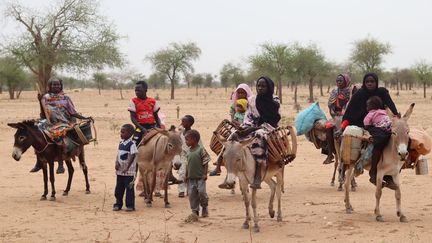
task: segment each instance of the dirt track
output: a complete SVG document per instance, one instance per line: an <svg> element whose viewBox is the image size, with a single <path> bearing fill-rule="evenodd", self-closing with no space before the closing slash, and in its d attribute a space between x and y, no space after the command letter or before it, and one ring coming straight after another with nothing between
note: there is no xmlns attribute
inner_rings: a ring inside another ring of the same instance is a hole
<svg viewBox="0 0 432 243"><path fill-rule="evenodd" d="M30 149L18 163L11 158L14 129L7 127L7 123L37 117L39 112L35 92L24 92L21 99L13 101L7 99L7 93L0 94L0 155L2 159L2 168L0 172L0 241L5 242L144 242L205 242L332 242L427 242L432 238L432 211L431 175L416 176L413 170L403 170L402 175L402 209L410 221L401 224L396 216L394 193L387 189L383 192L382 210L386 223L376 223L373 211L375 204L374 188L364 175L358 178L359 189L352 195L354 214L344 214L343 193L329 186L333 166L322 166L323 156L303 136L299 138L299 148L296 160L285 169L285 192L282 197L283 223L269 218L267 211L269 191L267 185L260 191L258 197L261 233L252 233L241 228L245 213L239 191L234 195L216 187L224 177L210 177L207 186L210 202L210 217L190 225L182 221L190 214L188 198L178 198L176 188L172 187L170 193L171 210L163 209L163 199L156 199L153 208L146 208L141 197L136 199L136 212L111 212L115 184L114 161L119 136L118 129L123 123L129 123L129 115L126 109L129 99L121 100L117 91L103 91L100 97L96 91L87 90L82 92L68 91L79 112L93 116L96 121L99 142L98 146L88 145L86 151L92 194L84 194L85 184L78 163L74 163L75 177L69 197L60 196L65 186L67 175L56 176L57 198L55 202L38 200L43 190L42 173L32 174L28 173L35 161L35 154ZM200 90L200 95L195 97L195 89L178 89L176 93L177 100L169 101L169 90L149 91L150 97L159 94L162 108L167 124L179 124L176 114L176 107L180 105L180 115L191 114L197 119L194 127L200 131L207 148L212 132L220 121L228 116L229 94L223 89L212 89ZM401 96L393 98L403 113L411 102L416 102L416 107L409 123L411 127L423 128L432 134L430 100L423 100L420 89L416 95L411 91L402 91ZM285 103L282 107L283 120L291 122L295 116L290 91L285 89ZM300 91L301 106L306 107L306 88ZM124 95L129 98L135 94L130 90ZM319 101L325 106L326 97L319 97Z"/></svg>

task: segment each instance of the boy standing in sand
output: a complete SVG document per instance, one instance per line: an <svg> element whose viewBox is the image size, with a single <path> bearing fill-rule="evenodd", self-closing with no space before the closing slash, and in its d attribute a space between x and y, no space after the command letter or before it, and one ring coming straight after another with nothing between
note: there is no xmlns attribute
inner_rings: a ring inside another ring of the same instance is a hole
<svg viewBox="0 0 432 243"><path fill-rule="evenodd" d="M185 197L187 184L186 184L185 180L187 163L187 154L189 150L189 148L187 144L186 145L185 134L189 131L190 131L192 126L194 123L194 117L190 115L185 115L181 120L181 126L184 129L181 134L182 144L182 150L181 154L175 157L173 161L174 168L177 169L178 167L178 179L184 183L178 183L178 196L182 198ZM198 145L202 145L201 140Z"/></svg>
<svg viewBox="0 0 432 243"><path fill-rule="evenodd" d="M204 147L199 144L200 139L200 135L198 131L192 129L186 132L185 137L186 145L190 146L187 155L187 161L186 180L188 185L188 189L190 205L192 210L192 217L196 220L199 214L200 205L202 208L202 217L208 217L208 196L206 192L206 184L208 167L208 163L211 159Z"/></svg>
<svg viewBox="0 0 432 243"><path fill-rule="evenodd" d="M121 127L120 135L122 140L121 141L118 148L118 152L115 164L116 173L117 177L115 190L115 194L116 202L113 206L113 211L118 211L122 209L123 203L123 196L126 190L126 211L135 211L135 200L133 180L137 170L135 157L138 152L137 148L135 144L131 138L134 132L134 127L130 124L126 124Z"/></svg>

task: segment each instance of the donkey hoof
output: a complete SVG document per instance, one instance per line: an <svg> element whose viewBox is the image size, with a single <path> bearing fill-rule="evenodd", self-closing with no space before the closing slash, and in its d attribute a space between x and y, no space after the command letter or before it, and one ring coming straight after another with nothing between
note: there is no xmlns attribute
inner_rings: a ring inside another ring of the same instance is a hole
<svg viewBox="0 0 432 243"><path fill-rule="evenodd" d="M274 210L269 210L269 214L271 218L274 218L275 212Z"/></svg>
<svg viewBox="0 0 432 243"><path fill-rule="evenodd" d="M338 187L337 191L343 191L342 187Z"/></svg>
<svg viewBox="0 0 432 243"><path fill-rule="evenodd" d="M165 203L165 208L171 208L171 207L170 203Z"/></svg>
<svg viewBox="0 0 432 243"><path fill-rule="evenodd" d="M49 200L51 201L55 201L56 199L56 197L55 196L51 196Z"/></svg>
<svg viewBox="0 0 432 243"><path fill-rule="evenodd" d="M347 214L351 214L353 211L353 209L351 208L347 208L346 211Z"/></svg>
<svg viewBox="0 0 432 243"><path fill-rule="evenodd" d="M282 222L283 221L281 216L278 216L277 218L277 222Z"/></svg>
<svg viewBox="0 0 432 243"><path fill-rule="evenodd" d="M65 190L62 194L62 196L68 196L68 192L66 191Z"/></svg>
<svg viewBox="0 0 432 243"><path fill-rule="evenodd" d="M354 192L356 192L356 187L351 187L351 191Z"/></svg>
<svg viewBox="0 0 432 243"><path fill-rule="evenodd" d="M405 223L409 222L408 221L407 217L403 215L400 217L400 222Z"/></svg>
<svg viewBox="0 0 432 243"><path fill-rule="evenodd" d="M145 196L144 191L140 193L139 196L140 197L144 197Z"/></svg>
<svg viewBox="0 0 432 243"><path fill-rule="evenodd" d="M384 222L384 218L380 215L379 215L377 216L376 217L376 221L379 222Z"/></svg>
<svg viewBox="0 0 432 243"><path fill-rule="evenodd" d="M253 230L255 233L261 232L260 231L260 229L258 225L254 225Z"/></svg>
<svg viewBox="0 0 432 243"><path fill-rule="evenodd" d="M336 183L332 182L331 181L330 186L334 187L336 185L334 184Z"/></svg>
<svg viewBox="0 0 432 243"><path fill-rule="evenodd" d="M249 229L249 224L247 223L243 223L242 228L243 229Z"/></svg>
<svg viewBox="0 0 432 243"><path fill-rule="evenodd" d="M86 190L85 193L86 194L91 194L91 191L90 190Z"/></svg>
<svg viewBox="0 0 432 243"><path fill-rule="evenodd" d="M48 200L46 199L48 198L44 195L42 195L40 199L42 201Z"/></svg>

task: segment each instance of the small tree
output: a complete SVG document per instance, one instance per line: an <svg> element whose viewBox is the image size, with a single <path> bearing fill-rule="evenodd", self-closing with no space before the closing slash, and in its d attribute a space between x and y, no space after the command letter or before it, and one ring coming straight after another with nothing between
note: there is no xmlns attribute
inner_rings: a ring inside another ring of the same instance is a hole
<svg viewBox="0 0 432 243"><path fill-rule="evenodd" d="M351 57L350 56L351 61L360 67L363 73L372 72L381 73L381 65L383 61L384 56L391 53L391 47L389 43L382 43L377 40L369 37L364 39L354 42L354 46L352 50Z"/></svg>
<svg viewBox="0 0 432 243"><path fill-rule="evenodd" d="M192 43L181 44L183 43L172 43L166 48L158 51L150 55L145 59L149 60L152 64L154 69L158 72L165 74L170 81L171 85L171 99L174 99L174 93L176 81L180 78L178 78L179 73L184 73L182 74L191 73L194 71L192 62L198 59L201 53L201 51L196 44L191 42Z"/></svg>
<svg viewBox="0 0 432 243"><path fill-rule="evenodd" d="M166 75L158 72L155 72L150 75L147 81L149 86L156 89L161 88L165 88L167 80Z"/></svg>
<svg viewBox="0 0 432 243"><path fill-rule="evenodd" d="M314 102L313 87L314 81L318 74L326 72L328 68L329 64L325 60L325 58L320 49L314 44L310 44L309 46L303 47L297 44L295 48L294 67L298 74L302 79L306 78L308 79L309 93L309 102Z"/></svg>
<svg viewBox="0 0 432 243"><path fill-rule="evenodd" d="M105 89L104 88L108 83L108 79L106 74L99 72L93 74L93 81L98 89L99 95L101 95L101 89Z"/></svg>
<svg viewBox="0 0 432 243"><path fill-rule="evenodd" d="M6 50L15 57L33 73L37 76L38 89L40 94L46 93L47 89L47 82L51 78L53 70L57 68L73 69L81 71L90 68L101 68L103 65L114 66L122 65L122 58L117 46L117 43L120 38L112 26L106 18L98 14L98 1L92 0L59 0L56 5L39 13L18 3L12 3L7 6L6 16L16 21L19 27L23 28L21 35L13 38L6 46Z"/></svg>
<svg viewBox="0 0 432 243"><path fill-rule="evenodd" d="M249 60L253 68L260 71L265 74L270 75L274 75L276 78L276 92L280 99L281 104L283 102L282 91L282 79L291 71L292 55L293 57L292 49L288 45L282 44L262 44L260 53L250 57Z"/></svg>
<svg viewBox="0 0 432 243"><path fill-rule="evenodd" d="M203 74L196 74L194 75L193 76L192 80L192 84L196 89L196 96L198 96L198 88L200 87L204 84L205 80L205 78Z"/></svg>
<svg viewBox="0 0 432 243"><path fill-rule="evenodd" d="M0 60L0 85L3 84L8 88L9 96L10 99L15 99L15 97L18 99L23 89L27 86L30 81L30 77L22 68L15 58L11 57L2 57Z"/></svg>
<svg viewBox="0 0 432 243"><path fill-rule="evenodd" d="M204 74L205 77L203 78L205 79L204 82L204 87L208 87L206 88L212 87L213 81L213 76L209 73Z"/></svg>
<svg viewBox="0 0 432 243"><path fill-rule="evenodd" d="M432 79L432 65L428 64L425 60L422 60L418 62L413 66L413 69L417 77L422 84L423 84L424 98L426 98L426 91L427 85L429 85Z"/></svg>
<svg viewBox="0 0 432 243"><path fill-rule="evenodd" d="M224 87L226 92L228 86L233 85L238 86L238 84L243 83L245 80L244 72L241 68L239 64L236 65L231 63L224 64L220 72L220 78L222 87Z"/></svg>

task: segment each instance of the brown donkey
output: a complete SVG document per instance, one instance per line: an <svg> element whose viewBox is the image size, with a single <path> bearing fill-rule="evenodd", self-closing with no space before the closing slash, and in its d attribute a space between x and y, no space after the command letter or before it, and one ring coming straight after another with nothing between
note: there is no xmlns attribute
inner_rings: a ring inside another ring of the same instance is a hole
<svg viewBox="0 0 432 243"><path fill-rule="evenodd" d="M415 104L413 102L402 118L396 117L392 118L392 134L390 140L383 150L383 153L377 167L377 176L375 198L376 196L376 205L375 210L376 220L380 222L384 221L383 217L380 212L380 200L382 193L382 185L384 175L389 175L393 177L393 180L397 186L395 192L397 216L400 218L400 222L407 222L407 217L401 212L401 204L400 175L400 171L408 155L409 129L407 122L413 110ZM353 211L349 196L349 183L354 176L353 170L355 165L351 163L347 169L347 179L345 182L345 205L347 214ZM392 113L388 111L388 115ZM365 169L369 169L370 165ZM394 115L390 115L391 118Z"/></svg>
<svg viewBox="0 0 432 243"><path fill-rule="evenodd" d="M44 192L40 199L45 201L48 193L48 179L47 164L49 164L49 177L52 190L50 200L55 200L55 195L56 193L54 183L54 161L65 160L68 170L68 177L67 186L63 193L64 196L68 195L70 189L74 171L70 157L66 158L62 158L58 153L57 145L49 140L45 134L34 124L38 121L32 120L28 120L18 123L8 123L8 126L17 129L14 138L15 138L12 156L16 161L19 161L22 155L26 152L28 148L33 147L35 150L38 162L42 164L43 177L44 183ZM84 175L86 184L86 194L90 193L90 187L88 177L88 170L85 162L83 145L80 145L71 152L71 155L78 156Z"/></svg>

